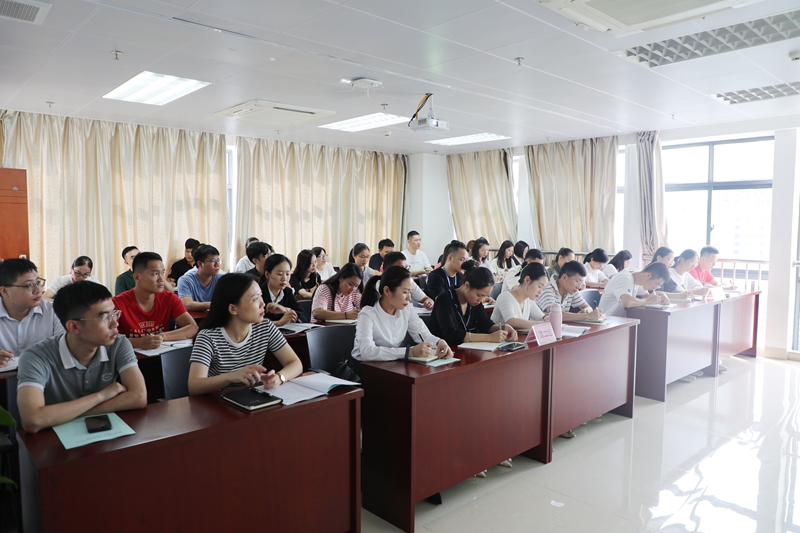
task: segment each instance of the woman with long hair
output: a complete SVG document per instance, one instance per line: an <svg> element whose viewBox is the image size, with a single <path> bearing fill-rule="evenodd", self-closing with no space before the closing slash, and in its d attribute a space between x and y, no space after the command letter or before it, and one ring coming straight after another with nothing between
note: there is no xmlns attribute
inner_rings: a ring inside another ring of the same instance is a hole
<svg viewBox="0 0 800 533"><path fill-rule="evenodd" d="M333 276L322 283L315 293L312 303L312 313L311 322L315 323L327 320L342 320L357 319L361 305L361 293L359 289L362 282L363 272L356 263L347 263Z"/></svg>
<svg viewBox="0 0 800 533"><path fill-rule="evenodd" d="M316 271L316 258L312 250L302 250L298 253L296 264L290 280L290 284L300 299L311 299L315 291L322 281L319 275Z"/></svg>

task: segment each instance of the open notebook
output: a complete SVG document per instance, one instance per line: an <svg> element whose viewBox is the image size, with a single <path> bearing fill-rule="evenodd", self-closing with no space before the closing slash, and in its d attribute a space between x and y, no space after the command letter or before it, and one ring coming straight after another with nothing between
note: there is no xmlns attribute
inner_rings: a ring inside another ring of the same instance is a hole
<svg viewBox="0 0 800 533"><path fill-rule="evenodd" d="M315 398L326 395L333 389L338 386L361 386L358 383L337 378L329 375L321 374L311 374L298 377L278 387L266 390L269 394L281 398L284 405L288 405ZM257 387L258 390L265 390L262 385Z"/></svg>

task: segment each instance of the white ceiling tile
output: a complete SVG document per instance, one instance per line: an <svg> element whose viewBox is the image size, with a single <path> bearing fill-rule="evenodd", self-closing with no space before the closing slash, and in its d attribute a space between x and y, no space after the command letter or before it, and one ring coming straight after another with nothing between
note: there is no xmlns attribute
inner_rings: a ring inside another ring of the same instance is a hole
<svg viewBox="0 0 800 533"><path fill-rule="evenodd" d="M686 82L686 85L703 93L709 95L723 92L740 90L769 85L781 84L781 80L777 77L764 70L753 70L745 72L721 76L717 76Z"/></svg>
<svg viewBox="0 0 800 533"><path fill-rule="evenodd" d="M564 32L559 32L543 36L538 36L513 44L491 49L489 53L508 59L512 59L522 56L524 64L536 68L559 63L574 57L595 54L603 49L589 43L575 38Z"/></svg>
<svg viewBox="0 0 800 533"><path fill-rule="evenodd" d="M113 0L114 5L138 11L142 11L156 14L167 17L177 16L192 4L194 0Z"/></svg>
<svg viewBox="0 0 800 533"><path fill-rule="evenodd" d="M79 94L43 89L38 89L27 87L21 91L11 100L10 104L16 110L31 104L40 105L44 105L49 101L53 102L53 113L59 114L60 110L69 109L77 109L89 104L96 97L85 94Z"/></svg>
<svg viewBox="0 0 800 533"><path fill-rule="evenodd" d="M75 33L61 46L53 60L66 60L77 59L87 61L92 61L102 64L110 64L125 65L135 69L142 69L147 65L157 60L168 52L163 48L158 48L142 44L126 42L115 38L90 35ZM122 52L117 61L111 51L118 50Z"/></svg>
<svg viewBox="0 0 800 533"><path fill-rule="evenodd" d="M176 49L180 53L211 59L218 61L244 66L255 66L270 61L270 58L278 58L288 52L274 45L261 41L248 39L240 36L210 31L194 39L190 42Z"/></svg>
<svg viewBox="0 0 800 533"><path fill-rule="evenodd" d="M203 13L187 10L180 14L175 18L189 24L208 27L210 29L218 29L227 34L246 38L267 40L279 34L276 31L256 25L253 21L234 21Z"/></svg>
<svg viewBox="0 0 800 533"><path fill-rule="evenodd" d="M422 69L435 65L477 53L477 51L451 42L432 35L421 33L415 33L393 41L365 50L364 54L378 58Z"/></svg>
<svg viewBox="0 0 800 533"><path fill-rule="evenodd" d="M95 11L99 9L99 5L81 0L60 0L49 2L52 6L43 23L45 27L72 31L90 16Z"/></svg>
<svg viewBox="0 0 800 533"><path fill-rule="evenodd" d="M0 67L0 82L20 88L26 81L32 77L32 73L31 72Z"/></svg>
<svg viewBox="0 0 800 533"><path fill-rule="evenodd" d="M209 82L216 82L242 71L245 67L185 54L172 53L149 65L146 70L163 74Z"/></svg>
<svg viewBox="0 0 800 533"><path fill-rule="evenodd" d="M572 80L590 84L593 79L613 76L617 77L634 76L647 69L610 52L597 51L588 54L540 67L542 71Z"/></svg>
<svg viewBox="0 0 800 533"><path fill-rule="evenodd" d="M278 0L227 0L223 2L216 0L199 0L193 4L185 14L185 18L191 19L193 12L202 13L219 18L251 24L255 24L260 27L282 33L326 12L336 8L336 4L322 0L296 0L288 4L284 1Z"/></svg>
<svg viewBox="0 0 800 533"><path fill-rule="evenodd" d="M123 62L110 60L100 68L96 62L56 56L42 67L36 76L44 76L53 79L76 80L85 83L92 83L100 90L107 92L139 73L141 69L127 65Z"/></svg>
<svg viewBox="0 0 800 533"><path fill-rule="evenodd" d="M260 65L256 68L262 71L315 81L339 82L342 78L367 77L372 77L371 73L361 72L348 63L334 59L296 52L292 52Z"/></svg>
<svg viewBox="0 0 800 533"><path fill-rule="evenodd" d="M203 28L120 9L103 6L84 24L79 29L80 33L110 38L123 42L129 42L153 47L170 49L183 44L204 33L211 31Z"/></svg>
<svg viewBox="0 0 800 533"><path fill-rule="evenodd" d="M47 53L0 46L0 68L6 68L29 72L35 72L44 64L51 54Z"/></svg>
<svg viewBox="0 0 800 533"><path fill-rule="evenodd" d="M462 58L429 67L427 71L460 80L477 81L485 80L491 78L511 74L520 68L516 63L483 53L478 53Z"/></svg>
<svg viewBox="0 0 800 533"><path fill-rule="evenodd" d="M574 73L573 78L577 80L582 80L585 85L607 93L614 94L667 85L674 85L673 81L649 69L641 68L640 70L623 75L617 75L584 79L580 73Z"/></svg>
<svg viewBox="0 0 800 533"><path fill-rule="evenodd" d="M495 4L495 0L460 0L456 2L449 0L406 0L402 1L390 0L350 0L344 7L359 10L418 29L425 29Z"/></svg>
<svg viewBox="0 0 800 533"><path fill-rule="evenodd" d="M52 54L70 36L70 32L63 30L0 18L0 45L11 48L20 49L26 51Z"/></svg>

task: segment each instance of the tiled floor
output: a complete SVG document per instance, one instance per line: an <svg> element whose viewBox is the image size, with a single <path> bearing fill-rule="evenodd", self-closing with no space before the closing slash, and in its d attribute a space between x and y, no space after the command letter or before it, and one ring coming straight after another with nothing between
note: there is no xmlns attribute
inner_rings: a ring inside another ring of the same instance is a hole
<svg viewBox="0 0 800 533"><path fill-rule="evenodd" d="M718 378L701 377L694 383L677 382L669 386L665 404L637 397L633 420L609 414L575 430L578 436L572 440L556 439L553 463L546 465L521 457L514 458L512 470L498 466L489 470L487 479L471 478L443 492L444 504L440 506L424 503L417 504L416 531L423 533L549 532L570 533L696 532L731 533L800 532L800 364L766 359L734 358L726 361L729 371ZM364 533L400 531L364 509L361 528Z"/></svg>

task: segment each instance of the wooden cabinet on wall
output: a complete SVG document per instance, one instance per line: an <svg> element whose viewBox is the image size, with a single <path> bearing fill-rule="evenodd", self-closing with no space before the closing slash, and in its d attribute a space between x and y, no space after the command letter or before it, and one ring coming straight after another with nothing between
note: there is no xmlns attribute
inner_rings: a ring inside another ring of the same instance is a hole
<svg viewBox="0 0 800 533"><path fill-rule="evenodd" d="M29 249L28 211L27 198L27 182L26 169L14 169L0 168L0 258L6 259L11 258L16 258L23 255L30 258Z"/></svg>

